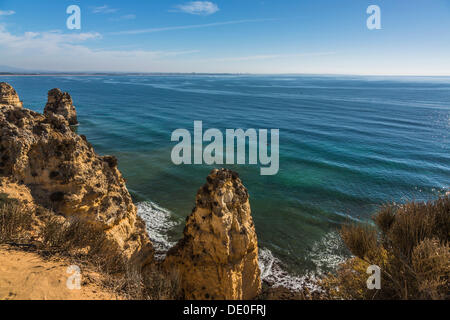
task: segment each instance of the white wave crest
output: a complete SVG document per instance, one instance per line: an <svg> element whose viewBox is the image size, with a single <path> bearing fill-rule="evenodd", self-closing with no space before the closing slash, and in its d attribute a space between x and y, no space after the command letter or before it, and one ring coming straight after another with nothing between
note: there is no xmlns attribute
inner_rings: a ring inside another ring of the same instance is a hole
<svg viewBox="0 0 450 320"><path fill-rule="evenodd" d="M338 234L333 232L326 235L319 241L313 245L312 250L309 254L311 260L316 264L319 271L300 276L292 274L286 271L281 260L275 257L268 248L259 248L259 265L261 272L261 280L274 287L283 287L295 291L301 291L306 288L313 292L321 291L321 289L317 284L317 276L321 274L322 267L334 267L343 262L345 258L336 253L339 246L339 238ZM138 215L145 221L148 234L155 248L155 257L158 259L163 259L170 248L176 244L169 237L169 232L175 228L180 223L173 219L173 215L171 211L161 207L153 202L149 201L137 203Z"/></svg>
<svg viewBox="0 0 450 320"><path fill-rule="evenodd" d="M298 276L291 274L284 270L282 262L272 254L270 250L266 248L259 248L259 265L261 272L261 280L266 282L272 287L284 287L293 291L301 291L306 288L313 292L321 291L321 288L316 283L314 274L310 274L302 276Z"/></svg>
<svg viewBox="0 0 450 320"><path fill-rule="evenodd" d="M286 271L281 260L275 257L269 249L265 248L260 248L259 253L259 265L261 272L261 279L266 282L271 286L276 287L284 287L293 291L301 291L306 288L311 292L321 292L322 290L318 283L318 279L328 272L336 269L338 265L344 262L347 257L342 252L342 248L343 244L338 233L334 231L326 234L318 241L314 243L311 250L308 254L308 258L315 264L316 270L301 276L292 274Z"/></svg>
<svg viewBox="0 0 450 320"><path fill-rule="evenodd" d="M318 241L314 243L311 250L308 255L309 259L315 264L316 268L316 275L322 275L330 271L335 270L341 263L345 262L347 257L343 254L343 250L344 244L337 231L333 231L326 234Z"/></svg>
<svg viewBox="0 0 450 320"><path fill-rule="evenodd" d="M137 204L138 215L145 221L148 235L154 246L155 250L155 256L158 258L163 258L167 251L176 243L169 240L168 232L178 224L175 220L174 222L172 213L168 210L159 206L153 202L150 201L146 202L142 202Z"/></svg>

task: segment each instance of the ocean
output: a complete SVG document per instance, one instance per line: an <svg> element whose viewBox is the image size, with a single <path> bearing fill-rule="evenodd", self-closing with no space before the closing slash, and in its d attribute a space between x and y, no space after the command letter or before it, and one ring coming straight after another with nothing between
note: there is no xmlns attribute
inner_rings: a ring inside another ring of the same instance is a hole
<svg viewBox="0 0 450 320"><path fill-rule="evenodd" d="M370 216L387 201L430 200L448 192L450 185L450 78L270 75L158 75L135 76L116 75L109 76L1 76L0 80L12 84L27 108L42 112L46 102L48 90L57 87L71 94L78 113L79 122L78 133L86 135L98 153L115 155L119 160L119 168L127 181L127 186L148 226L150 236L161 253L181 237L185 218L194 206L196 193L214 166L202 165L174 165L171 160L171 152L176 143L170 141L174 129L185 128L192 132L194 120L201 120L205 129L216 128L222 131L235 128L280 129L280 170L276 176L261 176L259 165L220 165L238 172L249 192L252 211L261 250L261 267L264 277L296 285L306 275L316 275L331 271L349 255L339 239L338 230L345 222L370 221Z"/></svg>

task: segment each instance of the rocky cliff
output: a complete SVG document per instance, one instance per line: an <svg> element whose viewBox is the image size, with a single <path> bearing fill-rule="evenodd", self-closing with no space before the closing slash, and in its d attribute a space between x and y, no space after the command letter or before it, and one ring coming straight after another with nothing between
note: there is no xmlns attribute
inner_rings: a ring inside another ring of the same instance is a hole
<svg viewBox="0 0 450 320"><path fill-rule="evenodd" d="M3 105L10 105L20 107L24 106L23 105L22 100L21 102L17 93L13 87L7 83L3 82L0 82L0 106Z"/></svg>
<svg viewBox="0 0 450 320"><path fill-rule="evenodd" d="M187 219L183 239L173 248L168 253L164 264L167 269L177 269L181 277L182 288L186 299L210 299L214 300L223 299L254 299L261 290L260 273L258 265L258 253L257 238L251 215L248 192L235 172L225 169L219 170L215 169L207 178L207 182L198 192L196 198L196 205L192 213Z"/></svg>
<svg viewBox="0 0 450 320"><path fill-rule="evenodd" d="M63 116L67 120L70 125L78 125L77 115L72 99L69 93L60 91L60 89L56 88L48 91L48 100L44 110L44 115L49 115L54 114Z"/></svg>
<svg viewBox="0 0 450 320"><path fill-rule="evenodd" d="M0 106L0 185L3 193L10 194L10 197L19 199L32 197L34 203L51 210L56 214L65 217L76 216L91 222L104 230L117 248L129 257L145 251L150 260L152 253L151 245L140 222L137 217L136 210L121 174L117 168L117 160L111 156L98 156L85 137L76 134L70 129L69 124L62 116L51 113L45 116L27 109L11 106Z"/></svg>
<svg viewBox="0 0 450 320"><path fill-rule="evenodd" d="M261 288L257 239L251 215L248 192L236 173L225 169L213 171L207 178L207 183L198 191L195 208L187 220L183 239L169 251L164 261L160 264L155 262L153 248L145 229L145 224L137 215L136 208L126 187L125 182L117 167L117 159L113 156L99 156L85 137L77 134L71 130L67 113L58 111L73 106L69 95L56 89L49 91L49 101L44 115L25 109L18 105L0 105L0 192L10 198L18 200L30 208L37 206L45 208L62 218L78 217L104 231L111 243L124 257L142 269L146 283L151 281L149 274L154 271L154 267L179 276L184 297L188 299L253 299L259 292ZM19 100L12 86L2 85L10 93L8 102ZM14 92L17 99L12 98Z"/></svg>

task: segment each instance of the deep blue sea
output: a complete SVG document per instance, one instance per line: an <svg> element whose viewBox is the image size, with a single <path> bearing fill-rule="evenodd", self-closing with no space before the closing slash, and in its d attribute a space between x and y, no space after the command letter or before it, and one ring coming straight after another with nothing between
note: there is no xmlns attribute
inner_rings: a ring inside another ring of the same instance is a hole
<svg viewBox="0 0 450 320"><path fill-rule="evenodd" d="M272 76L167 75L163 76L114 76L0 77L14 86L27 108L42 112L45 105L48 90L57 86L71 94L78 112L79 122L78 133L86 135L99 154L114 154L119 160L119 167L127 181L128 187L149 225L149 230L154 241L164 247L181 237L184 219L193 209L197 189L203 185L212 165L173 165L170 155L175 143L171 142L172 130L186 128L192 132L194 120L202 120L204 129L217 128L223 131L233 128L280 129L280 170L276 176L261 176L258 166L226 166L238 172L250 194L252 211L264 261L278 260L293 274L301 275L331 270L346 256L336 232L342 224L352 220L368 221L379 205L387 201L428 200L448 191L450 186L450 78L404 77ZM271 272L264 266L266 275Z"/></svg>

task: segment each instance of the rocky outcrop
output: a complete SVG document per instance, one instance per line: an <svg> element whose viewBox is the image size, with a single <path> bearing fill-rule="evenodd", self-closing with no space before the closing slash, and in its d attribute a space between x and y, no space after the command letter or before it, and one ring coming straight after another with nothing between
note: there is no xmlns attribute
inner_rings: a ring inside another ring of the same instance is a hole
<svg viewBox="0 0 450 320"><path fill-rule="evenodd" d="M221 170L213 170L207 178L207 182L198 192L196 198L196 205L192 213L187 219L184 236L168 253L164 263L165 268L171 270L176 269L181 279L181 283L185 298L199 300L210 299L214 300L227 299L251 299L257 296L261 289L260 272L258 265L258 251L257 238L251 215L248 193L237 174L229 170L223 169Z"/></svg>
<svg viewBox="0 0 450 320"><path fill-rule="evenodd" d="M14 88L9 84L5 82L0 82L0 106L3 105L10 105L18 107L23 107L23 104Z"/></svg>
<svg viewBox="0 0 450 320"><path fill-rule="evenodd" d="M77 217L99 228L94 229L105 233L112 247L118 250L136 267L141 267L146 285L152 280L151 273L156 269L174 275L174 282L179 283L185 299L251 299L257 296L261 288L257 239L251 215L248 192L236 173L225 169L212 171L207 178L207 183L198 191L195 208L187 220L183 239L167 253L165 260L160 263L153 263L154 251L146 231L144 222L139 218L122 176L117 167L117 159L113 156L99 156L84 136L77 135L70 127L72 101L69 95L56 89L49 91L49 101L44 115L40 114L17 105L0 105L0 195L18 200L27 207L36 209L34 215L43 208L62 219ZM8 92L16 92L11 87Z"/></svg>
<svg viewBox="0 0 450 320"><path fill-rule="evenodd" d="M48 91L48 101L46 105L44 110L44 114L47 115L54 114L63 116L67 120L70 125L78 125L77 115L72 99L69 93L60 91L60 89L56 88Z"/></svg>
<svg viewBox="0 0 450 320"><path fill-rule="evenodd" d="M77 216L95 224L105 231L113 244L128 257L137 257L138 253L148 261L152 259L152 246L146 234L144 225L137 216L136 210L121 174L117 167L117 160L112 156L98 156L85 137L78 135L71 130L68 122L60 115L49 113L45 116L27 109L11 106L0 106L0 184L4 193L9 190L26 195L28 190L37 205L50 209L56 214L66 217Z"/></svg>

